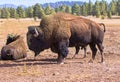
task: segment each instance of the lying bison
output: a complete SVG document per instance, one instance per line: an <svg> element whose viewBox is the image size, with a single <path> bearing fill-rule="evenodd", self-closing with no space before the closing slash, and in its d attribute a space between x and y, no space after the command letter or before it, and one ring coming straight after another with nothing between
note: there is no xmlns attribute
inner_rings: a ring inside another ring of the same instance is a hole
<svg viewBox="0 0 120 82"><path fill-rule="evenodd" d="M102 63L104 58L103 51L103 47L102 45L104 36L105 28L102 30L99 24L95 23L95 22L88 19L82 18L78 16L71 15L71 14L62 13L58 13L52 16L47 18L43 18L41 21L40 26L32 26L28 27L27 37L27 41L29 49L34 51L35 52L35 56L39 54L42 51L46 49L51 48L52 51L58 53L58 63L62 63L63 59L67 56L68 52L68 48L69 46L73 46L77 44L78 45L85 47L85 46L89 45L92 51L92 61L93 59L94 61L97 50L96 45L97 45L101 53L101 61Z"/></svg>
<svg viewBox="0 0 120 82"><path fill-rule="evenodd" d="M1 59L6 60L14 60L22 58L25 58L26 56L26 49L27 49L23 40L23 39L24 38L19 35L15 35L11 34L13 35L8 35L6 45L4 46L3 47L1 51Z"/></svg>

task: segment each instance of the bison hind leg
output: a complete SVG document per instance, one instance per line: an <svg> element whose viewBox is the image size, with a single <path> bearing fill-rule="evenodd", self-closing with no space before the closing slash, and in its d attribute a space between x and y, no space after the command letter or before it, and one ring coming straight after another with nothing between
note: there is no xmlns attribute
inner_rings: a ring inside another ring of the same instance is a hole
<svg viewBox="0 0 120 82"><path fill-rule="evenodd" d="M86 58L87 52L87 51L86 47L82 48L84 49L84 57L82 58Z"/></svg>
<svg viewBox="0 0 120 82"><path fill-rule="evenodd" d="M97 44L92 43L91 42L90 47L92 51L92 59L90 59L89 63L93 63L93 61L95 58L97 50L96 45Z"/></svg>
<svg viewBox="0 0 120 82"><path fill-rule="evenodd" d="M75 46L76 51L72 58L73 60L78 53L80 49L80 47L79 46Z"/></svg>
<svg viewBox="0 0 120 82"><path fill-rule="evenodd" d="M97 45L99 50L100 50L101 58L101 63L104 63L104 55L103 51L104 47L103 48L102 43L98 43Z"/></svg>

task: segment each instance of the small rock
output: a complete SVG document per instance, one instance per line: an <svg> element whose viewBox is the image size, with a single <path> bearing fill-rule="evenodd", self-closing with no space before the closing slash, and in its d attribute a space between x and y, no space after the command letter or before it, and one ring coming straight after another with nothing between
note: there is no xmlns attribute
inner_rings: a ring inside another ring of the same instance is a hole
<svg viewBox="0 0 120 82"><path fill-rule="evenodd" d="M54 73L53 72L53 76L61 74L58 72Z"/></svg>

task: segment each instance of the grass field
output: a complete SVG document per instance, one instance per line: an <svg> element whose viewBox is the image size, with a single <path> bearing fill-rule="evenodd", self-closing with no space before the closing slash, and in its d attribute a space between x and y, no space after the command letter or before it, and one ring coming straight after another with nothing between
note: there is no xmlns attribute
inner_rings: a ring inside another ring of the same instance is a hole
<svg viewBox="0 0 120 82"><path fill-rule="evenodd" d="M100 60L100 53L98 52L96 56L95 62L90 64L88 62L91 57L91 56L89 53L85 59L82 59L83 55L83 50L81 50L75 59L71 59L71 58L75 52L75 49L73 48L69 48L69 54L65 61L65 64L61 65L56 64L56 62L57 54L51 52L49 49L42 52L37 58L38 59L34 61L32 60L34 55L33 52L31 52L28 48L27 60L23 59L22 59L15 61L9 61L11 60L6 61L0 60L0 78L1 78L0 82L46 82L92 82L120 82L120 19L104 19L104 20L92 17L87 17L87 18L97 22L104 23L106 26L106 31L104 40L105 54L105 62L104 64L98 63ZM41 20L35 21L32 19L0 19L0 51L3 45L4 46L6 41L7 35L8 34L12 33L19 34L24 37L24 41L26 42L26 37L27 27L31 25L39 25ZM91 52L88 46L88 51L86 52Z"/></svg>

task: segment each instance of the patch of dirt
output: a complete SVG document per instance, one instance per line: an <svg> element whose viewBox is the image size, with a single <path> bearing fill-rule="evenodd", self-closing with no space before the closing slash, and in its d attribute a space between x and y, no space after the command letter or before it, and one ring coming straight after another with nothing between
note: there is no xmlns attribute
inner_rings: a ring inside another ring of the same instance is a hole
<svg viewBox="0 0 120 82"><path fill-rule="evenodd" d="M101 56L98 50L94 63L88 63L88 62L91 58L91 53L87 54L87 57L83 59L82 56L83 58L84 51L82 50L81 49L78 55L76 55L76 58L72 59L72 55L73 56L75 52L75 48L69 48L69 52L68 56L65 60L65 64L61 65L57 64L56 60L57 56L57 54L51 52L49 49L44 51L38 56L36 60L32 59L34 58L34 56L33 52L29 50L28 54L27 59L22 59L14 61L7 60L7 61L0 60L0 81L3 82L48 82L120 82L120 27L117 23L117 26L115 25L109 24L111 20L106 20L96 20L99 22L105 22L107 30L105 34L104 43L105 63L99 63L101 59ZM17 33L22 35L22 36L26 37L27 27L27 26L32 25L39 25L39 22L35 22L30 20L19 20L21 21L13 20L4 20L4 24L0 24L0 50L6 41L6 38L7 34L15 32L13 33ZM87 48L87 52L91 52L88 46ZM113 22L115 22L116 24L115 18ZM26 38L25 39L26 42Z"/></svg>

